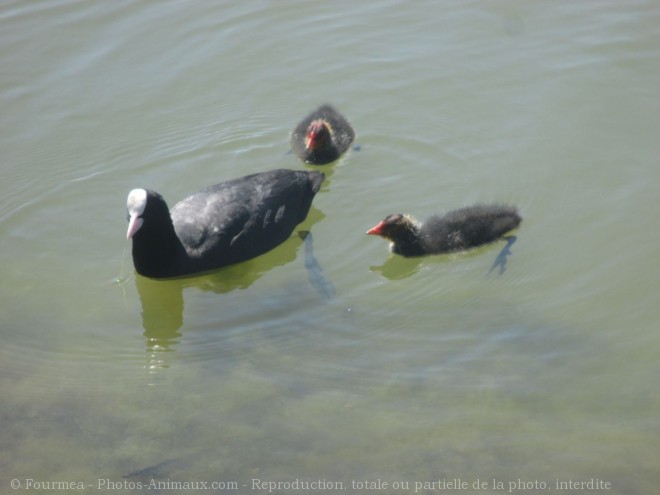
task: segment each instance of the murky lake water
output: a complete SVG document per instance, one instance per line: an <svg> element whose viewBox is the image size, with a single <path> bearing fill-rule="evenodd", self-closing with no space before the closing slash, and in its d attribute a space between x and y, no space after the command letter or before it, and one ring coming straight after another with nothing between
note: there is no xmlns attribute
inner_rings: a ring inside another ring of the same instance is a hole
<svg viewBox="0 0 660 495"><path fill-rule="evenodd" d="M480 493L502 493L492 480L531 491L529 482L547 483L547 492L574 493L559 482L600 480L611 484L608 493L649 494L660 487L660 337L659 248L660 4L652 2L237 2L6 2L0 9L0 145L4 180L0 186L0 283L1 491L13 482L80 481L92 492L100 482L221 481L217 492L266 492L252 480L279 482L326 480L314 493L334 492L326 482L343 483L347 492L368 492L352 482L381 479L381 493L439 492L440 486L414 484L448 479L489 483ZM288 133L312 108L331 101L354 124L360 149L324 169L328 178L301 230L312 231L315 255L335 294L324 298L308 280L303 242L298 235L263 257L201 277L158 283L135 275L126 239L125 195L135 186L159 190L171 204L208 184L271 168L307 168L288 153ZM504 242L465 254L410 260L389 256L384 242L363 233L388 213L400 211L422 216L477 202L516 203L524 218L503 273L489 272Z"/></svg>

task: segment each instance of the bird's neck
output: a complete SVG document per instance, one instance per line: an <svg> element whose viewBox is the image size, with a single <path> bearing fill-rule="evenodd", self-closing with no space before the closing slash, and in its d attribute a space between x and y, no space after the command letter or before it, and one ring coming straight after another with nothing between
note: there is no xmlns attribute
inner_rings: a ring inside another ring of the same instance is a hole
<svg viewBox="0 0 660 495"><path fill-rule="evenodd" d="M182 259L182 255L185 251L174 229L171 219L168 217L169 222L160 224L159 228L154 228L146 222L133 238L132 254L136 271L142 275L149 277L154 276L178 276L179 261ZM173 273L165 273L170 269Z"/></svg>
<svg viewBox="0 0 660 495"><path fill-rule="evenodd" d="M406 256L418 256L424 254L424 250L421 241L420 225L416 220L411 217L407 217L407 224L405 229L401 229L397 234L396 239L391 241L390 248L394 253Z"/></svg>

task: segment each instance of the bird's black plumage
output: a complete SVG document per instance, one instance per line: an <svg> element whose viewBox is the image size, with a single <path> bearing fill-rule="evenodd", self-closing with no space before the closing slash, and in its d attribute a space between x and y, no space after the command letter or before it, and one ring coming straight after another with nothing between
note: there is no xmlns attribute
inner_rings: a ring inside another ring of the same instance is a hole
<svg viewBox="0 0 660 495"><path fill-rule="evenodd" d="M495 241L508 232L518 227L522 219L515 207L504 205L474 205L451 211L444 215L433 215L421 224L409 216L400 214L389 215L376 226L369 230L369 234L383 236L391 241L391 250L400 255L410 257L451 252L465 250L483 245Z"/></svg>
<svg viewBox="0 0 660 495"><path fill-rule="evenodd" d="M295 154L306 163L317 165L327 164L336 160L349 149L355 137L355 133L351 125L341 114L328 104L324 104L304 118L296 127L291 136L291 146ZM321 121L324 125L324 132L330 133L328 138L323 140L317 147L308 147L308 133L311 124L316 121Z"/></svg>
<svg viewBox="0 0 660 495"><path fill-rule="evenodd" d="M145 276L155 278L175 277L210 270L250 259L271 250L289 237L296 226L306 218L315 194L319 191L324 175L319 172L278 169L231 180L205 188L179 202L169 212L163 197L154 191L138 189L130 192L128 200L130 221L128 237L133 239L132 254L136 271Z"/></svg>

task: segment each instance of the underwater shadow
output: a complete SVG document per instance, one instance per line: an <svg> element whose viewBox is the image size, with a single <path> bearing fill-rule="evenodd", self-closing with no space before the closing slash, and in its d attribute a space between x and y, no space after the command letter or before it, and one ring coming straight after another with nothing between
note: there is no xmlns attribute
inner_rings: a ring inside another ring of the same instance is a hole
<svg viewBox="0 0 660 495"><path fill-rule="evenodd" d="M491 274L496 268L499 268L498 275L501 276L504 272L506 268L507 259L512 253L510 249L512 245L517 241L517 237L512 235L504 238L507 242L498 255L494 261L492 265L487 274L487 276Z"/></svg>

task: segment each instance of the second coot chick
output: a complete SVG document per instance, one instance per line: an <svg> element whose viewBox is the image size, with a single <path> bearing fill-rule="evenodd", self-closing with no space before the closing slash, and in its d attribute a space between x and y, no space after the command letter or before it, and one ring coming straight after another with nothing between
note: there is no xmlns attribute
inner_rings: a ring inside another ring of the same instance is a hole
<svg viewBox="0 0 660 495"><path fill-rule="evenodd" d="M462 208L449 212L443 216L439 215L432 216L422 223L408 215L398 214L391 214L374 227L367 231L367 234L381 236L389 240L391 251L402 256L410 257L466 250L495 241L518 226L522 220L516 208L512 206L502 205L476 205Z"/></svg>
<svg viewBox="0 0 660 495"><path fill-rule="evenodd" d="M324 104L302 120L294 130L291 137L291 145L294 152L300 159L306 163L317 165L323 165L335 161L348 150L355 137L355 132L346 119L330 105Z"/></svg>

